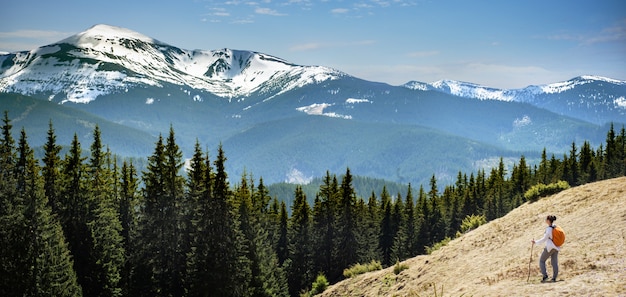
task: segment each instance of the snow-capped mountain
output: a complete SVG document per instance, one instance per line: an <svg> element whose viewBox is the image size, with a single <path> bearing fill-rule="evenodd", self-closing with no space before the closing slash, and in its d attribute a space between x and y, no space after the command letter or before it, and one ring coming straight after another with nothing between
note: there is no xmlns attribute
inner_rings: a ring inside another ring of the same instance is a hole
<svg viewBox="0 0 626 297"><path fill-rule="evenodd" d="M258 92L265 94L270 97L307 84L335 79L346 74L326 67L316 66L299 66L269 55L250 51L242 51L227 49L209 51L181 49L127 29L106 25L97 25L85 31L55 43L30 51L0 55L0 92L16 92L24 94L48 93L50 97L62 102L87 103L102 95L126 91L130 88L150 86L160 87L168 83L205 91L224 98L242 97Z"/></svg>
<svg viewBox="0 0 626 297"><path fill-rule="evenodd" d="M450 80L442 80L430 84L412 81L402 86L410 89L419 90L433 90L460 97L483 100L513 101L531 104L564 115L580 118L594 123L601 124L613 121L626 121L626 81L597 76L586 75L573 78L567 81L542 85L530 86L519 89L499 89L466 82Z"/></svg>
<svg viewBox="0 0 626 297"><path fill-rule="evenodd" d="M229 171L236 176L245 168L271 182L290 180L294 172L303 176L322 176L326 170L341 173L347 166L356 174L402 181L428 181L434 172L439 179L451 181L459 171L474 171L507 156L517 158L520 152L539 152L543 149L560 154L569 150L573 140L580 144L584 139L596 144L605 139L607 122L626 123L626 86L624 82L606 78L583 76L564 82L512 90L503 90L469 83L444 80L433 83L412 82L401 86L363 80L327 67L295 65L279 58L253 51L221 50L185 50L127 29L97 24L86 31L35 50L0 55L0 110L8 110L15 127L24 127L37 147L45 142L48 119L52 120L58 133L71 136L78 130L82 141L89 141L89 134L95 125L99 125L111 148L122 155L146 157L156 137L174 127L182 150L188 157L197 141L209 147L222 142L229 156Z"/></svg>

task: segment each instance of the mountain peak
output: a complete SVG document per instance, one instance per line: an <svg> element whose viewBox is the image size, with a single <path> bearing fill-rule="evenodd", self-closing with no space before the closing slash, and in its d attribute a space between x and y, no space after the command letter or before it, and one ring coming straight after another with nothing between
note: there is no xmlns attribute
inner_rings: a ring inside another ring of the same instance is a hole
<svg viewBox="0 0 626 297"><path fill-rule="evenodd" d="M601 76L591 75L582 75L571 80L576 80L595 81L600 81L612 83L621 85L626 84L626 81L619 80Z"/></svg>
<svg viewBox="0 0 626 297"><path fill-rule="evenodd" d="M93 47L105 42L111 42L125 40L138 40L144 42L158 44L164 44L164 43L130 29L104 24L96 24L88 29L58 42L59 43L67 43L82 47Z"/></svg>

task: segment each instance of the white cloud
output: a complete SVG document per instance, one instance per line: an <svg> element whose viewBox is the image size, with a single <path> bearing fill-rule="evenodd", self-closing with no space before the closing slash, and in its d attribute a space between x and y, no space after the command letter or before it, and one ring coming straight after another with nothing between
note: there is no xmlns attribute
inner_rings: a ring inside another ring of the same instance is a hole
<svg viewBox="0 0 626 297"><path fill-rule="evenodd" d="M336 14L344 14L349 12L351 10L344 8L336 8L331 10L331 13Z"/></svg>
<svg viewBox="0 0 626 297"><path fill-rule="evenodd" d="M251 19L238 19L231 22L233 24L248 24L253 23L255 22Z"/></svg>
<svg viewBox="0 0 626 297"><path fill-rule="evenodd" d="M313 42L295 45L289 48L292 51L305 51L316 50L324 48L339 48L359 46L363 46L375 44L377 42L374 40L359 40L361 41L343 42L330 42L326 43L322 42Z"/></svg>
<svg viewBox="0 0 626 297"><path fill-rule="evenodd" d="M284 16L287 14L281 13L273 9L267 8L258 7L255 9L255 13L264 15L279 16Z"/></svg>
<svg viewBox="0 0 626 297"><path fill-rule="evenodd" d="M547 36L547 39L551 40L562 41L562 40L569 41L575 41L582 45L591 45L599 43L614 42L626 42L626 19L624 19L612 26L604 28L598 32L584 33L566 33L558 34Z"/></svg>
<svg viewBox="0 0 626 297"><path fill-rule="evenodd" d="M290 47L290 50L293 51L304 51L315 50L324 47L324 44L320 43L304 43L306 44L301 44Z"/></svg>
<svg viewBox="0 0 626 297"><path fill-rule="evenodd" d="M407 54L408 57L412 57L419 58L432 56L439 55L440 52L438 51L432 50L434 51L421 51L411 52Z"/></svg>
<svg viewBox="0 0 626 297"><path fill-rule="evenodd" d="M31 50L44 45L61 40L75 33L55 31L37 30L16 30L18 31L0 32L0 51L16 52L17 51Z"/></svg>
<svg viewBox="0 0 626 297"><path fill-rule="evenodd" d="M6 32L0 32L0 38L19 38L36 39L55 40L64 38L73 34L73 33L64 32L56 31L34 30L16 30L18 31Z"/></svg>

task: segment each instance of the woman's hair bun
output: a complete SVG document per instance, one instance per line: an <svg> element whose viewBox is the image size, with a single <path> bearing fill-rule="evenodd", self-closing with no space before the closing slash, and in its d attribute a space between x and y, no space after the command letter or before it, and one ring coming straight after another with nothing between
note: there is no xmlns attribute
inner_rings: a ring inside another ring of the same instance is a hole
<svg viewBox="0 0 626 297"><path fill-rule="evenodd" d="M553 222L554 221L557 219L556 216L552 215L550 215L546 218L549 220Z"/></svg>

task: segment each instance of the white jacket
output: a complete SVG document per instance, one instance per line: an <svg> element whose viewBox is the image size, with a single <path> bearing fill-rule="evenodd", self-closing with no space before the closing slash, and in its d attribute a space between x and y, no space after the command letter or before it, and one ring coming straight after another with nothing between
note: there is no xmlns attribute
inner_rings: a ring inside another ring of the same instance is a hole
<svg viewBox="0 0 626 297"><path fill-rule="evenodd" d="M544 242L546 242L546 249L549 253L552 249L555 249L560 252L560 248L555 245L552 240L552 229L557 226L555 225L551 226L546 227L545 232L543 238L536 241L534 242L538 245Z"/></svg>

